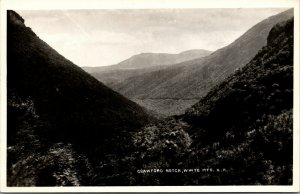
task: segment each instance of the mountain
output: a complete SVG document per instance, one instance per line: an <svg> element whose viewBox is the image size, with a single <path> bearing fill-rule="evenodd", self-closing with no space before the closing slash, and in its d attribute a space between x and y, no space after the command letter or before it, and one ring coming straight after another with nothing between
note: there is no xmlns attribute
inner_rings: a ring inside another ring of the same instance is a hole
<svg viewBox="0 0 300 194"><path fill-rule="evenodd" d="M111 86L122 82L126 79L133 76L142 75L151 72L167 68L169 64L170 65L206 56L213 52L201 49L193 49L195 50L190 50L182 52L178 54L156 53L142 53L131 57L115 65L108 66L92 67L83 67L84 70L89 73L100 81L104 83L109 86Z"/></svg>
<svg viewBox="0 0 300 194"><path fill-rule="evenodd" d="M118 69L133 69L146 68L154 66L158 66L169 65L179 63L185 61L203 57L208 55L212 53L211 51L200 49L196 49L192 50L188 50L177 54L159 53L143 53L135 55L115 65L99 67L82 67L90 73L103 71L107 70Z"/></svg>
<svg viewBox="0 0 300 194"><path fill-rule="evenodd" d="M8 186L59 185L74 185L91 184L94 174L101 174L105 178L110 171L104 171L102 166L106 163L111 163L117 158L127 153L130 148L131 134L149 122L151 118L140 106L107 87L65 58L40 39L30 28L25 26L23 18L13 11L7 11L7 106L8 126L7 130L8 136ZM101 184L110 184L104 181L110 181L117 185L119 180L106 178Z"/></svg>
<svg viewBox="0 0 300 194"><path fill-rule="evenodd" d="M190 172L176 173L176 177L171 172L156 177L151 174L137 176L138 184L143 185L151 185L155 184L166 185L293 185L293 84L294 22L293 18L277 24L271 29L267 38L267 43L248 63L215 87L205 96L182 115L168 118L158 123L146 126L134 136L136 149L141 149L146 151L137 153L135 157L138 161L136 165L137 169L150 169L156 166L169 169L197 169Z"/></svg>
<svg viewBox="0 0 300 194"><path fill-rule="evenodd" d="M127 78L126 80L109 85L110 87L143 106L151 110L167 115L171 115L182 114L185 109L196 103L199 99L207 94L211 89L240 68L246 65L255 55L261 48L267 44L267 36L272 27L279 22L287 20L293 16L293 10L291 9L266 19L257 24L232 43L225 47L220 49L205 57L184 62L171 66L167 68L158 70Z"/></svg>
<svg viewBox="0 0 300 194"><path fill-rule="evenodd" d="M193 136L194 142L194 146L209 149L213 154L209 156L202 155L203 161L198 161L204 166L211 164L214 166L222 166L223 168L232 169L227 175L220 177L225 184L236 184L241 181L244 184L292 184L293 142L293 50L294 19L288 19L290 20L279 23L272 28L267 39L267 46L263 47L255 57L244 67L212 90L202 99L196 104L186 111L185 120L194 126L189 133ZM239 177L238 180L226 180L228 177ZM195 155L202 152L202 149L196 151ZM240 161L238 158L244 158Z"/></svg>
<svg viewBox="0 0 300 194"><path fill-rule="evenodd" d="M128 69L137 68L142 68L154 66L169 65L179 63L185 61L203 57L208 55L211 54L211 51L203 50L204 49L201 49L197 50L190 50L177 54L157 53L143 53L133 56L128 59L121 62L114 67L117 68L130 68Z"/></svg>

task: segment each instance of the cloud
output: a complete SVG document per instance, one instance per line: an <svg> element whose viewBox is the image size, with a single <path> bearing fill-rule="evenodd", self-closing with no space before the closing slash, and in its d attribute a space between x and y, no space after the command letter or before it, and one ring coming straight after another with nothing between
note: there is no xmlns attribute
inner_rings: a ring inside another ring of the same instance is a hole
<svg viewBox="0 0 300 194"><path fill-rule="evenodd" d="M113 31L95 30L97 31L93 31L89 34L92 39L92 41L99 43L106 44L129 44L138 41L135 37L129 34L124 33L112 32Z"/></svg>
<svg viewBox="0 0 300 194"><path fill-rule="evenodd" d="M202 49L215 50L231 43L255 24L268 17L283 11L285 9L263 9L161 9L109 10L35 10L17 11L25 20L26 25L32 28L36 33L39 36L62 54L79 66L97 66L114 64L126 59L133 55L143 52L154 52L177 53L190 49Z"/></svg>

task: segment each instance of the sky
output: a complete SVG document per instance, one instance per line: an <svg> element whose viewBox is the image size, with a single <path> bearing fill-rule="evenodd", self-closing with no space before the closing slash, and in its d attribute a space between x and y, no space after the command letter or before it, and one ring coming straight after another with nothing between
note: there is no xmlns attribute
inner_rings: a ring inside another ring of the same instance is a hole
<svg viewBox="0 0 300 194"><path fill-rule="evenodd" d="M203 49L214 51L231 43L254 25L266 18L286 10L281 8L265 9L260 8L252 9L237 9L127 9L79 10L16 10L25 20L25 24L29 27L43 40L65 57L74 63L79 66L103 66L116 64L134 55L147 52L158 53L178 53L192 49Z"/></svg>

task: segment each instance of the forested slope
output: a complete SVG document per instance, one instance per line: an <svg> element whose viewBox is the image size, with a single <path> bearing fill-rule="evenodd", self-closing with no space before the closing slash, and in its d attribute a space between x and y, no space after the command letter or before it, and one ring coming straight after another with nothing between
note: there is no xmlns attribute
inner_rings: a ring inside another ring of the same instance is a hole
<svg viewBox="0 0 300 194"><path fill-rule="evenodd" d="M267 46L263 47L245 67L237 71L223 82L215 87L196 104L186 111L184 115L175 117L147 127L136 135L136 148L145 150L138 154L137 168L146 169L160 168L167 169L199 169L201 172L185 173L152 173L138 174L138 184L184 185L281 185L292 184L293 126L293 19L274 25L269 34Z"/></svg>

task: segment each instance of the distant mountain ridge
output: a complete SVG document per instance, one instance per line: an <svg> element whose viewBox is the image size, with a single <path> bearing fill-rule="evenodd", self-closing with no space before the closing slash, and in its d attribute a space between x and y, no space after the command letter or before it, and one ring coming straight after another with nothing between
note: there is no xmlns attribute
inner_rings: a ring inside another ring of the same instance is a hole
<svg viewBox="0 0 300 194"><path fill-rule="evenodd" d="M284 21L293 17L293 10L291 9L270 17L258 23L229 45L214 52L208 56L192 60L175 65L172 65L167 68L127 78L121 82L116 82L111 84L107 83L110 87L145 107L167 115L181 114L187 108L194 104L199 99L205 95L214 86L222 81L231 74L248 63L262 47L267 44L267 37L269 32L274 25L280 22ZM169 111L171 107L173 111Z"/></svg>
<svg viewBox="0 0 300 194"><path fill-rule="evenodd" d="M117 64L108 66L90 67L83 67L83 69L90 73L96 73L100 71L114 70L117 69L134 69L147 68L155 66L161 66L174 64L197 58L202 58L200 57L206 56L212 53L212 51L210 51L202 49L194 49L192 50L188 50L177 54L161 53L141 53L133 56Z"/></svg>
<svg viewBox="0 0 300 194"><path fill-rule="evenodd" d="M122 82L128 78L159 70L162 70L174 65L180 63L197 58L205 57L211 53L211 51L200 49L195 49L193 50L189 50L182 52L178 54L158 53L143 53L135 55L115 65L108 66L92 67L82 67L84 70L96 78L100 81L109 86L112 86Z"/></svg>
<svg viewBox="0 0 300 194"><path fill-rule="evenodd" d="M123 61L116 65L119 68L142 68L154 66L170 65L173 64L180 63L185 61L203 57L208 55L212 53L213 52L201 49L197 49L193 50L190 50L182 52L178 54L157 53L143 53L136 55L135 55L124 61Z"/></svg>

